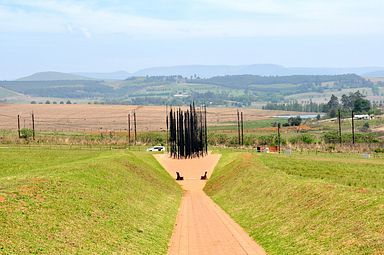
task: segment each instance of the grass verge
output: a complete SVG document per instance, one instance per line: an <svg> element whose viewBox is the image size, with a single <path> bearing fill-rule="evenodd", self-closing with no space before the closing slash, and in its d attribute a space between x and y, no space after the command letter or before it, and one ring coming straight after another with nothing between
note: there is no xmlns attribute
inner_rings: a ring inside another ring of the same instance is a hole
<svg viewBox="0 0 384 255"><path fill-rule="evenodd" d="M356 159L349 162L341 156L324 156L312 157L275 155L255 154L243 152L233 152L223 151L223 156L204 190L226 211L270 254L384 254L384 181L382 177L384 170L384 161L377 159Z"/></svg>
<svg viewBox="0 0 384 255"><path fill-rule="evenodd" d="M150 154L138 152L114 151L102 151L66 150L60 151L35 148L7 148L0 152L0 254L165 254L173 228L182 193L179 187Z"/></svg>

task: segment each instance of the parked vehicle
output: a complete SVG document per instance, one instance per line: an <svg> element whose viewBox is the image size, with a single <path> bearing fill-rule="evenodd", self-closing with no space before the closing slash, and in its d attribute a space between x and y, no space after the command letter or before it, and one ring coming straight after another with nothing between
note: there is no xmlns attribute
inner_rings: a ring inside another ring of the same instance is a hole
<svg viewBox="0 0 384 255"><path fill-rule="evenodd" d="M163 146L153 146L155 147L151 147L147 149L147 151L151 152L155 152L159 151L157 152L165 151L165 147Z"/></svg>

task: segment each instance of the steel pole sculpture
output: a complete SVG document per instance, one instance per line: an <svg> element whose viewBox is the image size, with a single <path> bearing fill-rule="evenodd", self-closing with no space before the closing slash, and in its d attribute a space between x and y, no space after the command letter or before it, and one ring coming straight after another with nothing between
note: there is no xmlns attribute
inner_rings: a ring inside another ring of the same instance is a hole
<svg viewBox="0 0 384 255"><path fill-rule="evenodd" d="M207 134L206 113L206 109L202 107L196 109L194 103L189 106L188 110L183 110L180 108L176 109L170 108L167 120L168 126L168 143L170 154L173 158L190 158L203 156L207 154Z"/></svg>

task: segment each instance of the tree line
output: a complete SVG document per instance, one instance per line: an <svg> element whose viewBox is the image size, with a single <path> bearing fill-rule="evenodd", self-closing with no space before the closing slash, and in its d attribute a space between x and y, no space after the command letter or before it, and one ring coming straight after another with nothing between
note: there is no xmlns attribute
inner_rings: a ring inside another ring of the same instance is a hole
<svg viewBox="0 0 384 255"><path fill-rule="evenodd" d="M345 115L351 113L352 111L356 114L368 114L373 113L371 102L367 99L366 99L364 95L358 91L356 92L347 94L343 94L340 101L338 97L332 94L331 98L325 106L324 110L330 118L335 118L338 114L338 110L341 110L342 114Z"/></svg>
<svg viewBox="0 0 384 255"><path fill-rule="evenodd" d="M308 112L324 112L325 104L321 103L315 103L311 101L308 103L304 104L298 103L296 100L295 102L285 103L267 103L264 107L263 105L262 109L269 110L278 110L289 111Z"/></svg>

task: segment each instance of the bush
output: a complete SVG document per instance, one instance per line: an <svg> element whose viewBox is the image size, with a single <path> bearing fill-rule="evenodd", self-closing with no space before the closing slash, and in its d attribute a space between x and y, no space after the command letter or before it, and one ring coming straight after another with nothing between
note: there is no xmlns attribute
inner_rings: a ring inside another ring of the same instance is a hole
<svg viewBox="0 0 384 255"><path fill-rule="evenodd" d="M330 143L332 144L339 143L339 136L338 132L334 131L330 131L332 132L328 132L323 135L323 139L325 143Z"/></svg>
<svg viewBox="0 0 384 255"><path fill-rule="evenodd" d="M372 133L359 133L355 134L355 142L358 143L376 143L380 142L376 134ZM342 138L343 142L347 142L352 143L352 134L343 134Z"/></svg>
<svg viewBox="0 0 384 255"><path fill-rule="evenodd" d="M276 139L274 135L270 135L268 136L262 136L258 137L258 145L276 145L275 140L277 140L277 136Z"/></svg>
<svg viewBox="0 0 384 255"><path fill-rule="evenodd" d="M288 120L288 124L291 126L299 126L302 122L302 118L299 116L295 117L290 117Z"/></svg>
<svg viewBox="0 0 384 255"><path fill-rule="evenodd" d="M370 127L369 123L367 122L366 121L363 125L363 127L361 129L362 132L368 132Z"/></svg>
<svg viewBox="0 0 384 255"><path fill-rule="evenodd" d="M20 134L21 138L28 139L32 137L33 137L33 130L28 128L23 128L20 130Z"/></svg>
<svg viewBox="0 0 384 255"><path fill-rule="evenodd" d="M293 144L299 143L312 144L316 143L317 141L316 137L312 135L308 134L301 134L303 135L296 136L289 139L289 142Z"/></svg>
<svg viewBox="0 0 384 255"><path fill-rule="evenodd" d="M223 134L219 133L208 133L208 144L213 145L222 145L227 144L228 140L229 140L228 135Z"/></svg>
<svg viewBox="0 0 384 255"><path fill-rule="evenodd" d="M376 134L370 133L356 133L355 136L355 142L358 143L376 143L380 142ZM339 143L339 136L338 132L332 131L333 132L328 132L323 135L324 142L334 144ZM345 143L352 143L352 134L342 134L342 142Z"/></svg>
<svg viewBox="0 0 384 255"><path fill-rule="evenodd" d="M167 142L166 141L165 133L155 132L145 132L143 133L139 133L137 139L140 142L145 144L156 145L163 145Z"/></svg>
<svg viewBox="0 0 384 255"><path fill-rule="evenodd" d="M377 148L373 151L376 153L384 153L384 148Z"/></svg>

